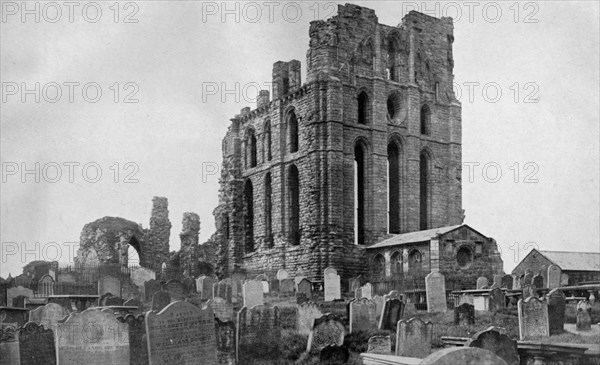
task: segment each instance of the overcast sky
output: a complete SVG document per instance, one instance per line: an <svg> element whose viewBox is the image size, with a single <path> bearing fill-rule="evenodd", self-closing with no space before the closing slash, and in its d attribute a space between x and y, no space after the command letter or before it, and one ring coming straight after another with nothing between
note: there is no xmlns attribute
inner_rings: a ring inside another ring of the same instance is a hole
<svg viewBox="0 0 600 365"><path fill-rule="evenodd" d="M197 212L201 218L201 243L215 231L212 213L218 202L218 173L210 173L221 161L221 142L231 118L246 106L255 107L256 86L271 82L272 64L279 60L300 59L304 80L309 21L330 17L334 11L333 3L225 3L231 13L224 16L223 2L165 1L137 1L110 8L112 2L93 4L82 2L71 10L62 4L60 10L46 2L27 2L31 14L23 13L22 2L2 1L1 46L1 154L3 178L1 185L1 276L18 275L24 263L36 259L57 259L57 247L61 247L59 262L69 262L84 224L105 216L120 216L148 227L152 196L167 196L172 224L170 250L179 249L182 213ZM430 2L423 9L420 2L372 1L356 3L375 9L381 24L396 25L411 9L455 17L454 68L457 93L462 103L463 151L463 207L466 211L466 224L497 240L508 273L532 246L547 250L599 251L599 2ZM234 90L238 82L238 93L223 94L223 89ZM22 174L24 167L35 172Z"/></svg>

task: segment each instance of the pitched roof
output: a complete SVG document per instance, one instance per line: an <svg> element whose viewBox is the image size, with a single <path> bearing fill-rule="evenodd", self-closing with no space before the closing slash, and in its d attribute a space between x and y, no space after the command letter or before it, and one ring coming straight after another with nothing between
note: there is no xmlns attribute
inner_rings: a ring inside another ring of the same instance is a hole
<svg viewBox="0 0 600 365"><path fill-rule="evenodd" d="M452 231L464 225L453 225L455 226L450 226L431 229L400 234L393 235L393 236L375 244L371 246L367 247L367 249L395 246L410 243L423 242L428 241L437 236Z"/></svg>
<svg viewBox="0 0 600 365"><path fill-rule="evenodd" d="M558 266L563 270L582 271L600 271L600 252L578 252L556 251L540 251L538 252Z"/></svg>

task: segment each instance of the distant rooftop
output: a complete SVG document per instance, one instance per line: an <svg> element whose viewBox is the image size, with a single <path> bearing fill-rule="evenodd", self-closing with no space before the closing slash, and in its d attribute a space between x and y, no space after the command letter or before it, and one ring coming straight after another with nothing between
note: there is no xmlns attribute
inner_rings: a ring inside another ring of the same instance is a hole
<svg viewBox="0 0 600 365"><path fill-rule="evenodd" d="M600 271L600 252L578 252L556 251L540 251L538 252L563 270L582 271Z"/></svg>
<svg viewBox="0 0 600 365"><path fill-rule="evenodd" d="M386 239L371 246L367 247L367 249L395 246L404 244L428 241L436 237L441 234L445 234L464 225L454 225L450 226L437 228L400 234L397 234L392 237Z"/></svg>

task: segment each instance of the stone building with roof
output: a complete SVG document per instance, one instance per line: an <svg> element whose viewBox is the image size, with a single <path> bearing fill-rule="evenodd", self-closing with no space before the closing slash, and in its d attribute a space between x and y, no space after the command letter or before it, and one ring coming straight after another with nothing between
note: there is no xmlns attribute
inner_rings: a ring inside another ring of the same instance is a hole
<svg viewBox="0 0 600 365"><path fill-rule="evenodd" d="M512 275L522 276L529 272L535 275L538 273L544 277L544 282L547 283L547 273L549 265L557 265L561 270L561 285L567 285L572 286L592 282L600 282L600 252L578 252L556 251L544 251L533 249L526 255L512 271Z"/></svg>

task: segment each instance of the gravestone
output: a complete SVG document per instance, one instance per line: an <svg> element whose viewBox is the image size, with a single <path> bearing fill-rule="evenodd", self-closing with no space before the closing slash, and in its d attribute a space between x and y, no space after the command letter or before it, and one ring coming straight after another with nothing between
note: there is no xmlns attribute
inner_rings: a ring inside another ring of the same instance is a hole
<svg viewBox="0 0 600 365"><path fill-rule="evenodd" d="M512 275L506 275L502 276L501 284L501 288L512 290L513 288L513 279Z"/></svg>
<svg viewBox="0 0 600 365"><path fill-rule="evenodd" d="M547 294L548 302L549 330L551 335L555 334L559 334L563 332L565 320L566 302L564 293L559 289L553 289Z"/></svg>
<svg viewBox="0 0 600 365"><path fill-rule="evenodd" d="M489 311L494 312L500 311L501 310L505 308L505 297L504 293L501 289L497 288L493 288L489 293Z"/></svg>
<svg viewBox="0 0 600 365"><path fill-rule="evenodd" d="M481 289L485 286L488 286L488 279L485 277L479 277L477 280L476 287L477 289Z"/></svg>
<svg viewBox="0 0 600 365"><path fill-rule="evenodd" d="M362 294L362 287L361 287L354 289L354 297L355 299L359 299L363 297Z"/></svg>
<svg viewBox="0 0 600 365"><path fill-rule="evenodd" d="M512 275L513 279L513 290L520 289L521 289L521 277L520 277L516 275Z"/></svg>
<svg viewBox="0 0 600 365"><path fill-rule="evenodd" d="M419 364L422 365L453 365L457 364L466 365L509 365L502 358L490 351L481 348L471 347L452 347L437 351L423 359Z"/></svg>
<svg viewBox="0 0 600 365"><path fill-rule="evenodd" d="M58 363L62 365L98 365L113 364L126 365L130 364L129 330L127 324L119 322L115 316L109 311L104 311L94 308L90 308L80 312L71 313L63 322L59 322L57 326L59 335L57 339Z"/></svg>
<svg viewBox="0 0 600 365"><path fill-rule="evenodd" d="M186 297L188 297L195 293L197 293L196 282L195 280L190 277L185 277L182 282L182 283L184 287L184 293Z"/></svg>
<svg viewBox="0 0 600 365"><path fill-rule="evenodd" d="M384 299L389 299L387 298L394 299L398 299L402 301L404 300L403 294L396 290L391 290L389 293L384 295Z"/></svg>
<svg viewBox="0 0 600 365"><path fill-rule="evenodd" d="M235 344L236 330L235 323L231 321L222 322L219 318L215 318L216 346L216 351L217 363L221 365L235 365L236 359L236 348Z"/></svg>
<svg viewBox="0 0 600 365"><path fill-rule="evenodd" d="M329 267L324 270L324 301L332 301L336 299L341 299L340 277L337 272L334 268Z"/></svg>
<svg viewBox="0 0 600 365"><path fill-rule="evenodd" d="M316 352L320 351L327 346L342 346L344 342L345 332L345 327L341 321L335 316L331 314L325 314L319 318L315 318L313 322L313 326L309 335L307 347L307 352Z"/></svg>
<svg viewBox="0 0 600 365"><path fill-rule="evenodd" d="M376 308L377 319L379 320L381 316L385 299L383 296L377 295L372 298L372 300L376 303L377 309Z"/></svg>
<svg viewBox="0 0 600 365"><path fill-rule="evenodd" d="M23 287L24 286L17 286L15 287L11 287L7 289L7 306L11 307L15 298L20 297L32 298L34 297L34 293L31 289Z"/></svg>
<svg viewBox="0 0 600 365"><path fill-rule="evenodd" d="M267 292L278 293L280 292L280 288L279 287L280 281L276 279L275 279L268 281L269 285L269 288Z"/></svg>
<svg viewBox="0 0 600 365"><path fill-rule="evenodd" d="M519 330L520 340L524 340L530 337L535 337L540 336L545 337L549 336L548 309L547 302L536 297L530 297L524 300L520 299L517 304L518 308Z"/></svg>
<svg viewBox="0 0 600 365"><path fill-rule="evenodd" d="M395 330L399 320L404 317L404 304L400 299L389 298L384 301L381 317L379 321L379 330Z"/></svg>
<svg viewBox="0 0 600 365"><path fill-rule="evenodd" d="M123 298L126 302L126 300L135 299L140 299L142 296L142 290L135 285L134 285L132 281L127 279L122 282L121 289L121 298Z"/></svg>
<svg viewBox="0 0 600 365"><path fill-rule="evenodd" d="M160 311L170 304L171 302L171 298L168 292L163 291L159 291L155 293L154 294L152 300L151 306L151 310L156 311Z"/></svg>
<svg viewBox="0 0 600 365"><path fill-rule="evenodd" d="M244 307L251 308L255 306L262 305L264 304L263 290L263 286L261 282L257 281L250 280L246 280L242 286L243 299L243 303Z"/></svg>
<svg viewBox="0 0 600 365"><path fill-rule="evenodd" d="M232 285L229 281L223 280L213 285L213 297L218 297L223 299L227 302L229 303L233 303L233 289Z"/></svg>
<svg viewBox="0 0 600 365"><path fill-rule="evenodd" d="M298 305L309 301L309 300L305 293L296 293L296 304Z"/></svg>
<svg viewBox="0 0 600 365"><path fill-rule="evenodd" d="M161 283L153 279L151 279L149 280L143 284L145 302L150 302L156 292L161 291Z"/></svg>
<svg viewBox="0 0 600 365"><path fill-rule="evenodd" d="M121 296L121 282L117 278L110 276L104 276L98 280L98 295L101 296L107 293L111 293L115 296Z"/></svg>
<svg viewBox="0 0 600 365"><path fill-rule="evenodd" d="M36 323L30 322L18 330L19 355L20 359L20 365L50 365L58 363L57 362L54 331Z"/></svg>
<svg viewBox="0 0 600 365"><path fill-rule="evenodd" d="M577 306L576 327L576 331L586 331L591 330L591 306L588 300L582 300L578 302Z"/></svg>
<svg viewBox="0 0 600 365"><path fill-rule="evenodd" d="M281 279L279 282L280 292L283 294L290 294L294 292L295 284L293 279Z"/></svg>
<svg viewBox="0 0 600 365"><path fill-rule="evenodd" d="M326 365L342 365L347 363L350 356L349 351L346 347L342 346L326 346L320 351L319 360L319 364Z"/></svg>
<svg viewBox="0 0 600 365"><path fill-rule="evenodd" d="M419 318L412 318L407 320L401 320L398 322L396 336L396 348L395 353L397 356L401 356L423 358L429 355L431 351L431 347L433 327L432 323L428 322L424 322Z"/></svg>
<svg viewBox="0 0 600 365"><path fill-rule="evenodd" d="M361 287L362 297L369 299L372 299L372 292L373 292L372 288L372 284L368 283L365 284L365 285Z"/></svg>
<svg viewBox="0 0 600 365"><path fill-rule="evenodd" d="M522 282L522 285L533 285L533 274L529 271L524 274Z"/></svg>
<svg viewBox="0 0 600 365"><path fill-rule="evenodd" d="M534 276L533 275L532 284L535 289L545 288L544 287L544 279L542 275L538 274Z"/></svg>
<svg viewBox="0 0 600 365"><path fill-rule="evenodd" d="M313 324L314 319L322 317L323 314L318 304L313 302L307 302L301 304L297 306L297 329L298 333L305 335L309 335L311 331Z"/></svg>
<svg viewBox="0 0 600 365"><path fill-rule="evenodd" d="M279 269L281 270L278 270L276 276L277 280L289 279L289 275L287 271L283 269Z"/></svg>
<svg viewBox="0 0 600 365"><path fill-rule="evenodd" d="M525 298L533 297L537 297L537 294L535 288L532 286L534 285L526 284L524 285L523 285L521 289L522 291L522 297Z"/></svg>
<svg viewBox="0 0 600 365"><path fill-rule="evenodd" d="M236 335L237 357L238 364L244 364L251 363L258 358L263 359L279 359L281 356L280 348L281 344L281 328L279 308L270 306L260 305L251 308L244 307L238 312L237 319L238 326Z"/></svg>
<svg viewBox="0 0 600 365"><path fill-rule="evenodd" d="M361 286L360 278L359 277L349 278L349 291L353 293L357 290L356 289L360 288Z"/></svg>
<svg viewBox="0 0 600 365"><path fill-rule="evenodd" d="M551 289L557 288L561 286L561 276L562 272L559 266L552 264L548 266L547 273L547 283L548 281L547 287Z"/></svg>
<svg viewBox="0 0 600 365"><path fill-rule="evenodd" d="M295 290L298 291L298 285L302 280L306 278L305 276L296 276L293 278L295 285Z"/></svg>
<svg viewBox="0 0 600 365"><path fill-rule="evenodd" d="M565 273L561 273L561 277L560 282L561 286L568 286L569 284L569 275Z"/></svg>
<svg viewBox="0 0 600 365"><path fill-rule="evenodd" d="M170 304L158 313L148 312L145 319L147 337L149 361L150 365L191 364L216 364L216 350L214 317L210 306L201 309L188 302L177 301Z"/></svg>
<svg viewBox="0 0 600 365"><path fill-rule="evenodd" d="M483 331L476 333L470 340L465 343L464 347L481 348L490 351L504 360L509 365L519 365L520 361L518 351L517 342L504 333L500 332L495 327L491 327Z"/></svg>
<svg viewBox="0 0 600 365"><path fill-rule="evenodd" d="M269 283L268 281L260 281L262 288L263 294L269 294L270 290Z"/></svg>
<svg viewBox="0 0 600 365"><path fill-rule="evenodd" d="M117 319L122 323L127 324L129 331L130 365L148 365L148 349L146 336L145 321L144 315L138 315L128 314L124 316L118 316Z"/></svg>
<svg viewBox="0 0 600 365"><path fill-rule="evenodd" d="M185 299L184 291L185 293L185 291L183 283L178 280L174 279L173 279L166 282L163 288L164 291L168 292L173 301L181 301ZM212 290L212 285L211 288Z"/></svg>
<svg viewBox="0 0 600 365"><path fill-rule="evenodd" d="M503 275L501 274L494 274L493 277L493 285L497 285L497 287L501 287Z"/></svg>
<svg viewBox="0 0 600 365"><path fill-rule="evenodd" d="M68 310L60 305L55 303L50 303L43 306L37 308L29 312L29 322L33 322L43 326L47 329L51 329L55 330L58 322L64 318L69 314Z"/></svg>
<svg viewBox="0 0 600 365"><path fill-rule="evenodd" d="M304 278L298 284L298 292L306 294L306 296L309 300L312 299L312 284L308 279Z"/></svg>
<svg viewBox="0 0 600 365"><path fill-rule="evenodd" d="M38 293L42 295L43 296L47 296L54 295L54 285L55 281L52 277L48 275L45 275L39 280L38 285Z"/></svg>
<svg viewBox="0 0 600 365"><path fill-rule="evenodd" d="M196 280L196 284L197 290L199 290L201 294L201 300L207 300L213 298L213 287L218 281L214 277L208 276L201 276Z"/></svg>
<svg viewBox="0 0 600 365"><path fill-rule="evenodd" d="M377 328L376 311L376 306L375 302L363 297L364 298L352 300L349 305L349 332L366 331Z"/></svg>
<svg viewBox="0 0 600 365"><path fill-rule="evenodd" d="M231 321L234 319L234 315L233 306L231 303L227 303L225 299L218 297L209 300L207 305L210 305L215 316L224 322Z"/></svg>
<svg viewBox="0 0 600 365"><path fill-rule="evenodd" d="M454 324L464 326L475 325L475 310L473 305L466 303L464 303L454 308Z"/></svg>
<svg viewBox="0 0 600 365"><path fill-rule="evenodd" d="M429 313L434 312L445 312L447 309L446 299L445 282L445 278L441 273L437 271L433 271L425 277L426 292L427 302L427 310Z"/></svg>
<svg viewBox="0 0 600 365"><path fill-rule="evenodd" d="M373 336L368 339L367 353L384 354L388 355L391 354L391 340L390 336Z"/></svg>
<svg viewBox="0 0 600 365"><path fill-rule="evenodd" d="M135 285L139 288L143 288L146 282L157 279L156 278L156 276L155 272L149 269L143 267L139 267L135 269L134 269L131 274L131 279L134 285Z"/></svg>

